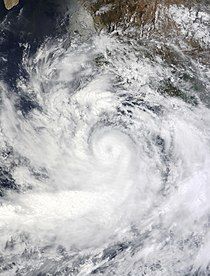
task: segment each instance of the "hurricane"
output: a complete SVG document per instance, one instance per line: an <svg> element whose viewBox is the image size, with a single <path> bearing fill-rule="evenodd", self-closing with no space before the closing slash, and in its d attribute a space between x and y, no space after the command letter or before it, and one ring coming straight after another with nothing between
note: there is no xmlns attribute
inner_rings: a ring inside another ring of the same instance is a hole
<svg viewBox="0 0 210 276"><path fill-rule="evenodd" d="M209 103L210 72L209 67L180 48L172 41L166 43L157 38L147 39L138 35L132 36L118 28L110 32L103 30L91 32L87 27L85 33L72 32L58 37L46 37L31 55L29 43L22 44L23 52L20 64L21 69L15 83L15 88L2 78L0 84L1 95L0 102L0 157L1 177L0 220L0 275L116 275L120 276L155 275L209 275L210 271L210 199L210 116ZM175 4L170 11L180 27L181 21L179 16L187 13L184 7L178 8ZM173 58L169 61L160 51L169 51ZM204 34L206 29L202 28L199 38Z"/></svg>

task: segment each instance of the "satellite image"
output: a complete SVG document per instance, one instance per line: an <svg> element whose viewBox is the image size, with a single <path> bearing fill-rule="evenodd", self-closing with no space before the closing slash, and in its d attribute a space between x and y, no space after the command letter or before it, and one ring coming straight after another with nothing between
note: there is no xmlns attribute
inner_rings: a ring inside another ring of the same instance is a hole
<svg viewBox="0 0 210 276"><path fill-rule="evenodd" d="M19 0L0 0L0 275L9 276L210 276L210 0Z"/></svg>

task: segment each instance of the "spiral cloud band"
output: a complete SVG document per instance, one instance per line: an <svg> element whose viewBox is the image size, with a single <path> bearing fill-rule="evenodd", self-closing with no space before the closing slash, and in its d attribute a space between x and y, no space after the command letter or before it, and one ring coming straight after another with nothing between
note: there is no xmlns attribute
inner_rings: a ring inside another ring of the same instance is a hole
<svg viewBox="0 0 210 276"><path fill-rule="evenodd" d="M15 271L19 271L19 275L46 275L38 273L48 273L54 275L186 275L200 268L206 269L209 261L208 253L210 249L209 222L210 168L210 111L206 104L198 99L195 105L193 99L193 90L187 91L192 97L192 102L161 93L159 89L166 79L177 81L172 68L159 57L153 59L145 58L147 49L134 41L121 40L116 37L102 33L82 43L76 37L67 48L64 40L45 42L33 57L27 57L27 47L22 65L27 73L27 78L20 78L17 83L19 94L11 94L5 83L1 83L2 96L1 103L1 161L8 169L16 186L16 190L7 190L5 196L1 198L0 213L0 248L4 266L11 266L11 275ZM20 106L20 94L26 95L34 102L36 107L24 113ZM186 69L188 74L197 75L204 82L207 74L198 63L195 71L193 67ZM188 84L184 82L179 84L180 89L188 89ZM175 49L176 55L182 55Z"/></svg>

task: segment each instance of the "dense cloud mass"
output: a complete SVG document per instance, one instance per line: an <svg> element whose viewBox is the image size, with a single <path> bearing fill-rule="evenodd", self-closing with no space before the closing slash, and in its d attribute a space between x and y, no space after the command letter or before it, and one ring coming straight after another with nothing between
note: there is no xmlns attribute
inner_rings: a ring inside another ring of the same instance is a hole
<svg viewBox="0 0 210 276"><path fill-rule="evenodd" d="M22 4L3 16L0 46L0 68L1 72L0 91L0 274L5 275L114 275L122 276L152 275L210 275L210 236L209 232L210 196L210 116L209 103L210 71L208 59L210 39L209 32L210 16L208 3L189 6L173 1L164 5L158 2L155 7L156 23L143 15L139 20L137 9L131 18L129 5L125 6L127 13L121 10L119 18L112 18L112 9L123 7L116 1L95 1L91 3L67 1L61 5L55 1L42 6L32 1L31 6ZM31 8L36 16L30 24ZM168 31L164 32L166 15ZM56 18L54 25L50 24L52 18Z"/></svg>

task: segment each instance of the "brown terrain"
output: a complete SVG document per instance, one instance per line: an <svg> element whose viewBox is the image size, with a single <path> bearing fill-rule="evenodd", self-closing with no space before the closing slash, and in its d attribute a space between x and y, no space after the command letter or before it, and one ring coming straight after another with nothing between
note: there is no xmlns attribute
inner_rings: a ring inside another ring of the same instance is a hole
<svg viewBox="0 0 210 276"><path fill-rule="evenodd" d="M169 35L171 31L174 32L178 32L179 29L175 22L169 17L168 12L170 6L175 5L180 6L184 6L190 9L193 7L199 9L200 5L198 3L202 1L190 0L128 0L130 1L122 0L99 0L93 3L86 1L82 1L91 11L95 21L96 25L100 28L108 27L112 30L120 26L125 30L129 27L134 26L140 28L142 36L148 36L161 31L161 35Z"/></svg>
<svg viewBox="0 0 210 276"><path fill-rule="evenodd" d="M95 25L98 30L106 29L110 32L116 31L120 29L123 34L129 37L138 37L142 39L150 39L155 38L160 41L165 42L170 42L170 41L179 46L181 45L182 50L199 59L205 64L209 63L206 52L210 53L210 45L204 40L209 33L209 32L204 33L202 37L196 37L195 33L198 31L198 25L195 25L194 32L191 33L191 28L190 24L203 24L202 14L200 15L204 7L209 13L210 7L210 3L204 1L194 0L128 0L130 1L122 0L100 0L92 2L84 0L82 2L91 12L94 19ZM170 7L175 7L183 9L186 9L189 20L186 18L182 25L177 23L177 22L170 13ZM188 27L189 30L185 31L185 23ZM192 11L194 12L194 17L190 18ZM164 55L167 55L167 49L164 49ZM209 24L208 27L210 29Z"/></svg>
<svg viewBox="0 0 210 276"><path fill-rule="evenodd" d="M184 0L132 0L128 1L124 0L99 0L95 2L88 4L88 0L86 3L91 9L96 19L100 24L109 25L111 24L122 25L122 23L126 25L137 25L141 26L150 23L155 23L159 18L160 14L159 9L167 11L170 5L183 5L188 7L192 7L200 2L195 0L194 1Z"/></svg>
<svg viewBox="0 0 210 276"><path fill-rule="evenodd" d="M8 10L12 8L18 4L19 2L19 0L4 0L4 3L7 10L8 8Z"/></svg>

